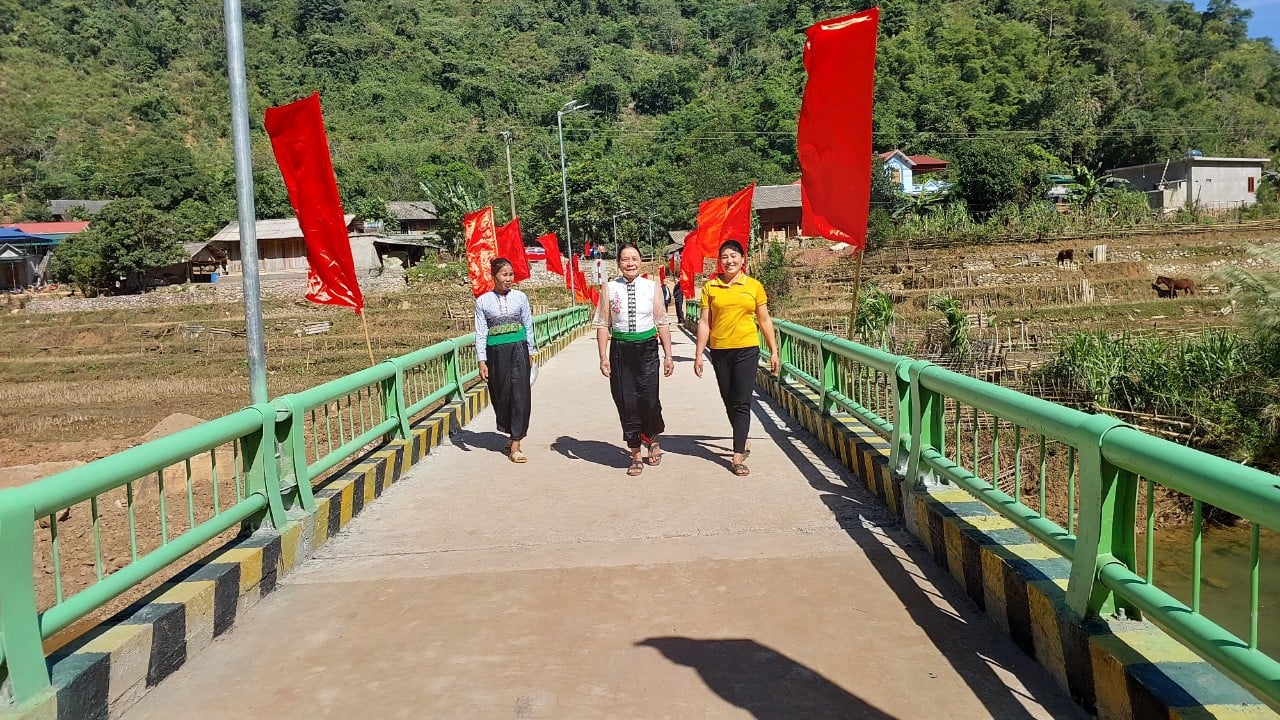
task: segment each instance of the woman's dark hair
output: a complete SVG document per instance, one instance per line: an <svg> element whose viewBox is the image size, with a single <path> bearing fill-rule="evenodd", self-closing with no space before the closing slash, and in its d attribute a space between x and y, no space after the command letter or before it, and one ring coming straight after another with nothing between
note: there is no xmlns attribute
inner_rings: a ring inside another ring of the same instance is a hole
<svg viewBox="0 0 1280 720"><path fill-rule="evenodd" d="M633 243L629 242L625 242L620 245L617 252L617 258L620 259L622 254L624 250L628 249L632 249L634 250L643 257L642 253L640 253L639 248Z"/></svg>
<svg viewBox="0 0 1280 720"><path fill-rule="evenodd" d="M717 255L721 254L727 249L735 251L740 255L746 256L743 246L739 241L730 239L732 240L727 240L720 245Z"/></svg>
<svg viewBox="0 0 1280 720"><path fill-rule="evenodd" d="M491 259L490 264L491 275L495 276L505 267L512 267L512 263L508 259L501 257L496 257Z"/></svg>

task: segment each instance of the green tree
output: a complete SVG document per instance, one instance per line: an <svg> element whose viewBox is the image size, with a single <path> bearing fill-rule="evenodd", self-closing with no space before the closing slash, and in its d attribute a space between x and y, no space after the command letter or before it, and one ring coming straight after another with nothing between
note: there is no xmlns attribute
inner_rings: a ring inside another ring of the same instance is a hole
<svg viewBox="0 0 1280 720"><path fill-rule="evenodd" d="M973 140L960 145L955 152L954 173L957 194L965 201L971 215L984 218L1006 203L1026 201L1027 189L1024 183L1022 168L1023 160L1021 155L1007 143L1000 143L993 140Z"/></svg>
<svg viewBox="0 0 1280 720"><path fill-rule="evenodd" d="M116 289L118 281L124 280L119 287L129 284L140 287L143 275L148 271L180 261L183 257L183 250L177 235L165 215L143 198L130 198L116 201L106 206L87 230L71 236L55 251L51 260L50 273L57 280L74 284L87 296Z"/></svg>

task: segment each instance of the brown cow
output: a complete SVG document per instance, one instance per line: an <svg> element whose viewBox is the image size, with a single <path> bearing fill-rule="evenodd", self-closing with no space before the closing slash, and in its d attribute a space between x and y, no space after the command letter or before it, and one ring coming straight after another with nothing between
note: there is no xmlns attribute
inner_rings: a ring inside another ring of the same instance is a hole
<svg viewBox="0 0 1280 720"><path fill-rule="evenodd" d="M1188 278L1171 278L1164 276L1157 276L1155 283L1157 285L1165 285L1169 290L1172 297L1177 298L1179 290L1187 294L1194 295L1196 289L1194 281Z"/></svg>
<svg viewBox="0 0 1280 720"><path fill-rule="evenodd" d="M1074 264L1075 261L1074 256L1074 249L1060 249L1057 256L1057 265L1062 266L1066 264Z"/></svg>

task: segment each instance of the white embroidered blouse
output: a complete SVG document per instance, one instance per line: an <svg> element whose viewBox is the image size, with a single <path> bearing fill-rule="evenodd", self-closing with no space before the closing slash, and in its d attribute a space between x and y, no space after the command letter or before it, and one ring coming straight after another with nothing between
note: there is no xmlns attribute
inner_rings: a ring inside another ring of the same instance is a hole
<svg viewBox="0 0 1280 720"><path fill-rule="evenodd" d="M599 305L593 323L593 327L604 328L627 333L646 332L667 324L666 308L662 294L656 282L647 278L639 277L629 283L622 277L617 277L603 286Z"/></svg>

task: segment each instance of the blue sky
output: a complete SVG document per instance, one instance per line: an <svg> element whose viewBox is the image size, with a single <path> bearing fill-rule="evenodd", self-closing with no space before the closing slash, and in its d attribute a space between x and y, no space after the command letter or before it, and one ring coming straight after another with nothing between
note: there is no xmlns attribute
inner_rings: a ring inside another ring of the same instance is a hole
<svg viewBox="0 0 1280 720"><path fill-rule="evenodd" d="M1236 4L1240 7L1253 10L1253 16L1249 22L1249 37L1270 37L1280 47L1280 0L1237 0ZM1206 0L1195 0L1196 7L1202 10L1207 4Z"/></svg>

